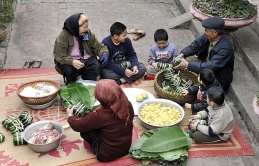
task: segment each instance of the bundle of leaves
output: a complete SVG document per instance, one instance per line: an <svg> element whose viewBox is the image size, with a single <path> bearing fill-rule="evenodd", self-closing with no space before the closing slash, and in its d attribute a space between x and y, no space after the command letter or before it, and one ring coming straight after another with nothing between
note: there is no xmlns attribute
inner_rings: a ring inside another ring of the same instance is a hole
<svg viewBox="0 0 259 166"><path fill-rule="evenodd" d="M185 77L180 77L180 70L175 70L171 68L167 68L163 70L164 77L164 81L162 83L162 87L165 91L177 93L182 93L184 89L188 89L192 84L192 82L189 78Z"/></svg>
<svg viewBox="0 0 259 166"><path fill-rule="evenodd" d="M3 22L10 22L14 21L15 16L14 15L14 9L12 5L13 1L14 0L0 0L0 21Z"/></svg>
<svg viewBox="0 0 259 166"><path fill-rule="evenodd" d="M180 127L176 126L171 126L173 127L159 128L145 131L142 136L134 142L129 151L129 155L133 158L141 160L143 165L147 165L153 162L156 162L165 165L169 165L167 164L171 163L179 165L186 165L186 160L188 155L188 151L186 150L190 147L191 143L191 139L190 138Z"/></svg>
<svg viewBox="0 0 259 166"><path fill-rule="evenodd" d="M62 103L65 108L70 108L73 106L80 106L80 110L82 107L83 109L79 111L79 112L75 110L77 112L75 113L78 117L82 117L84 116L88 113L92 111L94 104L96 100L94 93L95 86L90 85L86 86L81 83L75 82L70 82L66 87L62 87L60 90L59 94L61 98ZM77 109L79 108L74 108Z"/></svg>
<svg viewBox="0 0 259 166"><path fill-rule="evenodd" d="M219 16L223 18L243 18L248 19L254 16L257 12L257 7L258 6L254 5L247 0L194 0L193 3L193 7L197 8L197 9L206 14L214 16Z"/></svg>

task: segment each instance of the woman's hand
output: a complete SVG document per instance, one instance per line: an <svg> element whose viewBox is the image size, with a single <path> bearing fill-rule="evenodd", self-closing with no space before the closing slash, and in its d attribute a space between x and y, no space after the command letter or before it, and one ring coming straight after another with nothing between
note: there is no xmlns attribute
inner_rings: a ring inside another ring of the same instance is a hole
<svg viewBox="0 0 259 166"><path fill-rule="evenodd" d="M79 70L80 69L84 67L84 63L83 63L79 60L73 60L72 64L74 65L72 66Z"/></svg>
<svg viewBox="0 0 259 166"><path fill-rule="evenodd" d="M73 111L75 106L71 107L73 108L67 108L66 113L67 111L67 117L73 116Z"/></svg>

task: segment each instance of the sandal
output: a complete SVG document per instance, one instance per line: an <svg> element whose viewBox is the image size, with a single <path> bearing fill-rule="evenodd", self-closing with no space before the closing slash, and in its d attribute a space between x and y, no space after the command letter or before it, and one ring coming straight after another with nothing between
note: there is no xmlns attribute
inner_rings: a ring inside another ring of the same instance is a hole
<svg viewBox="0 0 259 166"><path fill-rule="evenodd" d="M32 68L40 68L42 64L42 61L38 60L40 61L33 61L29 63L31 63L30 66Z"/></svg>
<svg viewBox="0 0 259 166"><path fill-rule="evenodd" d="M133 40L135 41L145 36L146 35L145 31L144 33L139 33L133 36Z"/></svg>
<svg viewBox="0 0 259 166"><path fill-rule="evenodd" d="M29 68L29 62L26 61L23 66L22 68Z"/></svg>
<svg viewBox="0 0 259 166"><path fill-rule="evenodd" d="M130 34L137 34L142 33L140 34L144 33L144 31L139 29L130 29L132 30L127 30L127 33Z"/></svg>

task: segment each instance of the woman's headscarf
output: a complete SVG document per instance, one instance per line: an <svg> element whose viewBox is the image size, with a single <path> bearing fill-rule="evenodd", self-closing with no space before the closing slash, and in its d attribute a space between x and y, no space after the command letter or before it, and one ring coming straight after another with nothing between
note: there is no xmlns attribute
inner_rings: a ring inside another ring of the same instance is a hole
<svg viewBox="0 0 259 166"><path fill-rule="evenodd" d="M116 116L120 119L124 120L127 125L130 115L130 111L131 107L130 106L131 104L124 92L121 88L114 80L108 79L101 79L97 84L95 88L95 96L96 98L101 104L104 108L110 108Z"/></svg>
<svg viewBox="0 0 259 166"><path fill-rule="evenodd" d="M65 20L64 24L63 29L66 29L68 32L69 33L74 36L78 38L79 48L80 52L82 56L84 55L84 51L82 43L83 37L81 36L79 36L79 26L80 26L88 19L81 13L77 13L70 16L70 17Z"/></svg>

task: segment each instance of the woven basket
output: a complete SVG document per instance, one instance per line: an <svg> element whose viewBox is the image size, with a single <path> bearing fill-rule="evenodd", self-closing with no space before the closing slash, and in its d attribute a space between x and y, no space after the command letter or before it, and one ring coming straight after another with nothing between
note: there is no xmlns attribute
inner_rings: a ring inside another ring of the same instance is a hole
<svg viewBox="0 0 259 166"><path fill-rule="evenodd" d="M33 81L22 84L17 90L16 92L17 94L24 103L32 105L42 105L52 101L57 95L60 89L60 85L56 82L51 80L35 80L37 81ZM39 97L30 97L24 96L20 94L26 87L31 87L36 89L38 88L37 85L39 84L43 84L49 86L54 86L56 89L56 91L51 94L45 96Z"/></svg>
<svg viewBox="0 0 259 166"><path fill-rule="evenodd" d="M169 92L165 90L162 89L162 83L164 80L164 75L162 70L156 74L154 82L154 88L157 94L162 98L168 99L178 103L178 104L191 103L196 99L196 95L184 95L179 93ZM179 75L181 78L186 77L190 79L192 81L193 85L197 85L198 83L197 78L197 74L194 73L190 71L186 70L180 70L180 74Z"/></svg>

